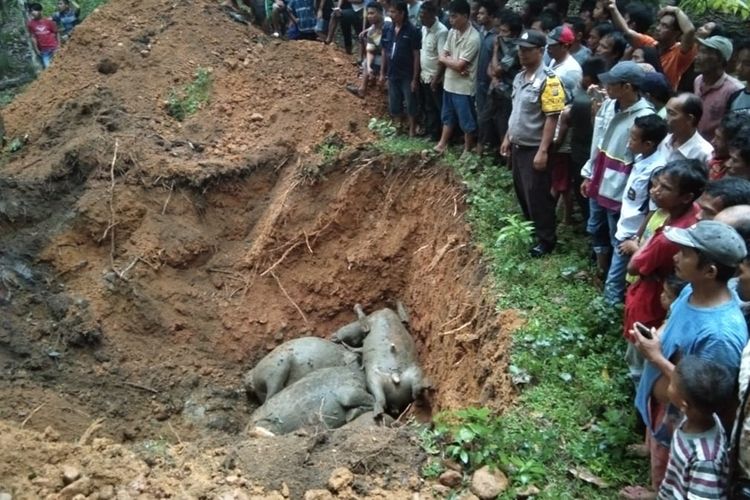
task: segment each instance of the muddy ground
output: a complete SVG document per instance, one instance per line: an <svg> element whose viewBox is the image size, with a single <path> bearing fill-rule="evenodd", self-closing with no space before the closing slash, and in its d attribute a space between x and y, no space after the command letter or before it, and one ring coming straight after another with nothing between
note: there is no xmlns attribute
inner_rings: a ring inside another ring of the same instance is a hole
<svg viewBox="0 0 750 500"><path fill-rule="evenodd" d="M496 313L478 251L471 244L463 189L448 169L420 158L391 158L375 152L367 125L370 116L383 114L381 95L364 102L346 93L344 84L356 79L356 69L340 50L311 42L282 43L229 19L214 1L131 0L111 3L86 19L49 69L3 112L8 136L26 140L20 152L4 154L0 169L0 396L0 487L22 499L56 495L62 489L61 468L73 464L89 481L88 498L105 498L110 491L146 498L176 496L213 498L239 490L261 494L288 489L292 498L325 485L332 470L343 464L358 476L343 496L392 498L424 489L416 474L422 457L412 428L320 431L269 439L251 438L245 430L253 407L240 388L241 374L277 344L304 335L326 336L354 318L352 306L360 302L369 311L401 301L408 307L423 367L435 386L429 402L401 418L426 420L433 411L479 404L502 410L513 396L505 373L509 332L518 321L511 313ZM198 67L211 69L213 85L209 103L182 123L169 116L163 104L171 89L189 82ZM345 146L335 159L318 154L319 145L333 141Z"/></svg>

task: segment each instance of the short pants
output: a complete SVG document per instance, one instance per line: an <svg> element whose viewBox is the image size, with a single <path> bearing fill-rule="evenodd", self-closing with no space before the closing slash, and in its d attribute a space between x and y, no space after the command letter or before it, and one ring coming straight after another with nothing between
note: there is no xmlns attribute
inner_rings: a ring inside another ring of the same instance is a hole
<svg viewBox="0 0 750 500"><path fill-rule="evenodd" d="M465 134L473 134L477 129L477 121L476 121L474 100L473 96L468 95L456 94L445 90L443 93L443 99L441 117L443 124L452 127L459 125Z"/></svg>

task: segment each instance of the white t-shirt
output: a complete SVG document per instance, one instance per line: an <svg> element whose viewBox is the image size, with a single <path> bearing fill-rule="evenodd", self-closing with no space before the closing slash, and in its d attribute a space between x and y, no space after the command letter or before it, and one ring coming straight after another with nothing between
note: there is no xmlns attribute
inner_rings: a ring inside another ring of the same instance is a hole
<svg viewBox="0 0 750 500"><path fill-rule="evenodd" d="M625 186L623 194L621 211L616 230L615 238L620 242L635 236L645 217L649 207L643 208L649 198L648 185L652 172L666 164L664 156L657 151L644 159L641 155L637 157Z"/></svg>
<svg viewBox="0 0 750 500"><path fill-rule="evenodd" d="M571 98L574 91L580 87L582 78L582 68L573 56L568 55L563 61L558 63L557 60L552 60L550 67L557 75L561 80L565 86L566 93L569 93Z"/></svg>

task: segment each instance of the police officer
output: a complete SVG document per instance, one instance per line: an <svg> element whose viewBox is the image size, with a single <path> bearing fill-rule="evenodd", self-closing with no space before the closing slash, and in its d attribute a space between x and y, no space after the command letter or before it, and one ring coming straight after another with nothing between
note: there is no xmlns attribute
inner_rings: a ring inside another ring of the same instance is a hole
<svg viewBox="0 0 750 500"><path fill-rule="evenodd" d="M519 58L522 68L513 81L512 100L512 110L506 134L501 147L501 154L510 158L515 190L524 216L534 223L536 241L530 252L531 257L541 257L551 252L556 243L555 203L551 193L551 169L549 165L550 150L558 118L566 103L566 95L561 82L552 70L544 66L543 59L546 37L542 32L528 29L517 41Z"/></svg>

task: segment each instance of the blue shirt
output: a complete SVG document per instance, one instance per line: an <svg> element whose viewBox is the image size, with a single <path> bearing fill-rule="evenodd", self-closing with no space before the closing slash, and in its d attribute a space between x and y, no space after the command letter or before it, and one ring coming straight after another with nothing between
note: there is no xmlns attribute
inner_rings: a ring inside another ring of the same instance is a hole
<svg viewBox="0 0 750 500"><path fill-rule="evenodd" d="M488 91L491 80L487 73L487 70L492 58L494 47L494 41L496 36L493 31L487 31L480 33L481 44L478 56L477 69L477 95L481 93L485 95Z"/></svg>
<svg viewBox="0 0 750 500"><path fill-rule="evenodd" d="M388 78L395 79L411 80L416 76L413 74L415 58L420 57L418 52L421 48L421 31L409 22L404 22L397 35L395 24L387 25L384 26L381 40L381 44L388 59L387 68ZM416 57L414 51L417 51Z"/></svg>
<svg viewBox="0 0 750 500"><path fill-rule="evenodd" d="M731 300L716 307L709 308L695 307L688 302L692 292L692 287L689 283L672 305L666 326L661 336L661 349L665 358L669 359L679 352L682 356L689 355L696 355L704 359L716 362L726 367L736 376L738 375L742 351L748 340L748 329L740 308L740 301L735 291L731 290ZM662 375L659 369L647 361L636 392L636 406L648 428L654 429L649 419L648 402L655 383Z"/></svg>
<svg viewBox="0 0 750 500"><path fill-rule="evenodd" d="M286 4L289 9L297 20L296 27L299 32L304 33L314 32L316 24L316 14L313 2L312 0L287 0Z"/></svg>
<svg viewBox="0 0 750 500"><path fill-rule="evenodd" d="M78 24L79 20L78 12L71 8L64 12L59 12L59 11L52 15L53 21L59 26L61 30L61 34L65 36L69 35L73 28Z"/></svg>

